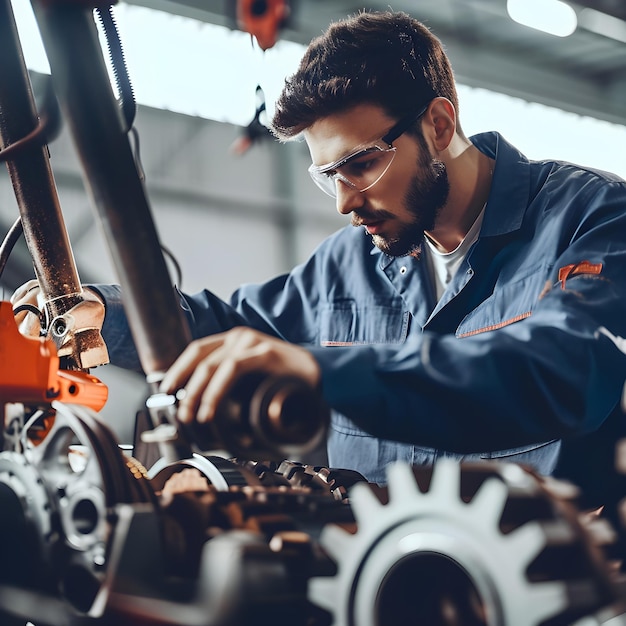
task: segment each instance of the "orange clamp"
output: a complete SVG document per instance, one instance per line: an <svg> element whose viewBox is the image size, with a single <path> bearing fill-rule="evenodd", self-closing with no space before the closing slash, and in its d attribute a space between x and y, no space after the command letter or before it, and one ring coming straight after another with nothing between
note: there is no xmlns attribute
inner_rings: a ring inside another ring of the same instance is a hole
<svg viewBox="0 0 626 626"><path fill-rule="evenodd" d="M16 324L11 303L3 300L0 304L0 399L1 403L12 402L27 404L49 404L54 400L80 404L97 411L103 408L108 398L108 388L100 381L86 372L59 370L59 359L55 344L50 339L28 337L21 334Z"/></svg>

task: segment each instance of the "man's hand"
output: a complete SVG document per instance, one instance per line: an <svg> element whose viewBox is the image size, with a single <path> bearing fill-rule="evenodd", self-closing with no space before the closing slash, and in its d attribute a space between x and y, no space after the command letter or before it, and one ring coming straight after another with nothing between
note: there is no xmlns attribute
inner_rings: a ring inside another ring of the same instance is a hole
<svg viewBox="0 0 626 626"><path fill-rule="evenodd" d="M256 371L272 375L298 377L313 388L318 385L321 375L319 366L313 356L305 349L248 328L236 328L229 331L194 341L188 346L166 373L159 390L166 393L174 393L183 387L185 392L178 405L178 418L183 422L191 422L195 416L198 422L206 422L213 418L217 407L240 376Z"/></svg>
<svg viewBox="0 0 626 626"><path fill-rule="evenodd" d="M32 280L19 287L13 294L10 300L14 310L16 323L21 333L26 336L39 337L41 332L41 321L39 312L43 311L46 304L42 294L37 280ZM100 331L104 322L105 310L102 300L91 289L83 288L81 294L82 300L64 314L66 323L69 330L68 339L82 331L93 329Z"/></svg>
<svg viewBox="0 0 626 626"><path fill-rule="evenodd" d="M10 299L14 311L18 311L15 315L15 320L21 333L24 335L32 337L40 337L41 325L39 317L34 311L41 310L39 301L40 291L38 280L31 280L16 289Z"/></svg>

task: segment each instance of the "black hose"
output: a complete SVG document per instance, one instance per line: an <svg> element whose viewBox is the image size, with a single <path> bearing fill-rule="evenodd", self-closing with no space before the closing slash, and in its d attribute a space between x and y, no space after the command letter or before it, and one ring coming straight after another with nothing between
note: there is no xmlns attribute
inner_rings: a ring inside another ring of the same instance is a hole
<svg viewBox="0 0 626 626"><path fill-rule="evenodd" d="M18 217L6 235L0 247L0 277L2 276L9 257L16 243L19 239L23 232L21 217Z"/></svg>
<svg viewBox="0 0 626 626"><path fill-rule="evenodd" d="M108 9L96 8L95 12L101 24L105 34L110 61L118 92L127 132L132 128L136 113L137 107L131 82L129 76L122 46L113 13L113 7L109 5Z"/></svg>

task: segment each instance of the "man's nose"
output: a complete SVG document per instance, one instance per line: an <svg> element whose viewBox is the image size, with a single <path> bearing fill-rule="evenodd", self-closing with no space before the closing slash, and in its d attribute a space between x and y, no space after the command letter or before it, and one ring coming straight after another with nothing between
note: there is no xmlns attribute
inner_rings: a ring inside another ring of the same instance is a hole
<svg viewBox="0 0 626 626"><path fill-rule="evenodd" d="M347 215L351 213L356 209L361 207L363 203L363 194L359 191L339 179L335 180L337 194L336 199L336 207L339 214L343 215Z"/></svg>

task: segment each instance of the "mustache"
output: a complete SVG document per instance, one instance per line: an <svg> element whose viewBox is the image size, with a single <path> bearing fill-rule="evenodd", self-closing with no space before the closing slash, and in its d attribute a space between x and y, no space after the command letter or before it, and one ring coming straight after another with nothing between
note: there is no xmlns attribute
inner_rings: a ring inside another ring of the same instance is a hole
<svg viewBox="0 0 626 626"><path fill-rule="evenodd" d="M351 218L351 225L355 227L363 226L365 224L390 219L394 217L393 213L385 210L379 210L372 212L368 212L360 210L358 211L353 211Z"/></svg>

